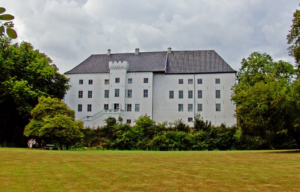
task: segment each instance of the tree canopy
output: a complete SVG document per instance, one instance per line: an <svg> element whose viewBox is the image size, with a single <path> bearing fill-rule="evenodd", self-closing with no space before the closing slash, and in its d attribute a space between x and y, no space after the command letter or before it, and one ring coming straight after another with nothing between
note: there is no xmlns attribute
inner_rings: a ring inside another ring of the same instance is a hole
<svg viewBox="0 0 300 192"><path fill-rule="evenodd" d="M0 108L5 110L0 110L0 120L1 124L0 131L0 142L9 142L18 143L22 138L25 125L28 124L29 118L31 117L30 112L38 102L38 97L44 96L48 98L48 96L60 99L63 99L66 92L69 88L68 82L69 80L63 75L58 72L58 69L52 61L46 54L42 53L38 50L34 50L33 46L29 43L23 42L20 44L12 44L10 39L6 37L0 37Z"/></svg>
<svg viewBox="0 0 300 192"><path fill-rule="evenodd" d="M293 23L290 30L288 35L287 36L288 44L293 44L288 48L289 52L289 55L294 57L297 64L299 70L300 64L300 10L296 10L293 15L293 19L292 21Z"/></svg>
<svg viewBox="0 0 300 192"><path fill-rule="evenodd" d="M32 118L29 123L25 128L24 133L25 136L50 137L55 139L59 142L62 150L62 145L67 138L72 139L83 138L83 121L75 121L75 112L68 107L65 103L56 98L44 97L40 97L39 102L36 106L31 112Z"/></svg>
<svg viewBox="0 0 300 192"><path fill-rule="evenodd" d="M294 138L300 147L300 130L296 124L298 117L300 114L300 107L298 99L300 95L299 88L300 83L298 80L294 81L292 80L296 73L292 65L287 62L282 61L274 62L270 55L254 52L246 59L242 59L242 66L237 76L239 83L233 87L233 92L232 99L237 105L236 114L239 126L241 127L244 137L252 138L252 141L260 141L264 140L271 148L275 141L274 139L279 135L288 135Z"/></svg>

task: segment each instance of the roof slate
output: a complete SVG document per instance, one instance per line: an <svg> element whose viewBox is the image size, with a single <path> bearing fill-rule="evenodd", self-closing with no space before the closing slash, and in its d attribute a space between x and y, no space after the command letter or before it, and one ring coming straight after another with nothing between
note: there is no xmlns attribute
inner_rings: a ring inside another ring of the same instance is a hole
<svg viewBox="0 0 300 192"><path fill-rule="evenodd" d="M133 53L109 54L111 55L103 54L91 55L87 59L71 70L64 74L75 74L98 73L109 73L109 61L126 61L129 63L129 67L128 72L165 72L169 74L182 73L205 73L228 72L235 72L216 52L212 50L213 51L172 51L171 53L163 52L141 52L137 55ZM165 66L167 61L167 67Z"/></svg>

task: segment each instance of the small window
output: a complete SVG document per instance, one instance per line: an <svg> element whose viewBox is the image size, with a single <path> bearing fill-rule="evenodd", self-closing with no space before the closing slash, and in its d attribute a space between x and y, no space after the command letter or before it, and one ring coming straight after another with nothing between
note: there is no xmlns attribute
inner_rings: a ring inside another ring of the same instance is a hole
<svg viewBox="0 0 300 192"><path fill-rule="evenodd" d="M104 94L104 98L109 98L109 90L105 90Z"/></svg>
<svg viewBox="0 0 300 192"><path fill-rule="evenodd" d="M193 104L188 104L188 110L189 112L193 111Z"/></svg>
<svg viewBox="0 0 300 192"><path fill-rule="evenodd" d="M88 91L88 98L92 98L92 91Z"/></svg>
<svg viewBox="0 0 300 192"><path fill-rule="evenodd" d="M169 98L172 99L174 98L174 91L169 91Z"/></svg>
<svg viewBox="0 0 300 192"><path fill-rule="evenodd" d="M79 91L78 94L78 98L83 98L83 91Z"/></svg>
<svg viewBox="0 0 300 192"><path fill-rule="evenodd" d="M198 90L198 98L202 98L202 90Z"/></svg>
<svg viewBox="0 0 300 192"><path fill-rule="evenodd" d="M132 78L128 78L128 84L132 84Z"/></svg>
<svg viewBox="0 0 300 192"><path fill-rule="evenodd" d="M83 79L80 79L79 82L79 84L83 84Z"/></svg>
<svg viewBox="0 0 300 192"><path fill-rule="evenodd" d="M87 111L90 112L92 111L92 106L93 105L89 104L87 106Z"/></svg>
<svg viewBox="0 0 300 192"><path fill-rule="evenodd" d="M78 112L82 112L82 104L78 104Z"/></svg>
<svg viewBox="0 0 300 192"><path fill-rule="evenodd" d="M104 104L104 110L108 110L108 106L110 106L108 104Z"/></svg>
<svg viewBox="0 0 300 192"><path fill-rule="evenodd" d="M193 84L193 79L188 79L188 84Z"/></svg>
<svg viewBox="0 0 300 192"><path fill-rule="evenodd" d="M148 78L144 78L144 83L148 83Z"/></svg>
<svg viewBox="0 0 300 192"><path fill-rule="evenodd" d="M218 78L215 79L215 84L220 84L220 79Z"/></svg>
<svg viewBox="0 0 300 192"><path fill-rule="evenodd" d="M132 98L132 90L127 90L127 96L128 98Z"/></svg>
<svg viewBox="0 0 300 192"><path fill-rule="evenodd" d="M127 123L130 124L131 124L131 119L127 119Z"/></svg>
<svg viewBox="0 0 300 192"><path fill-rule="evenodd" d="M202 79L197 79L197 83L200 84L202 84Z"/></svg>
<svg viewBox="0 0 300 192"><path fill-rule="evenodd" d="M131 104L127 104L127 111L132 111L132 105Z"/></svg>
<svg viewBox="0 0 300 192"><path fill-rule="evenodd" d="M148 89L144 89L143 94L144 98L147 98L148 96Z"/></svg>
<svg viewBox="0 0 300 192"><path fill-rule="evenodd" d="M220 98L221 94L220 95L220 90L216 90L216 98Z"/></svg>
<svg viewBox="0 0 300 192"><path fill-rule="evenodd" d="M109 84L109 79L105 79L105 84Z"/></svg>
<svg viewBox="0 0 300 192"><path fill-rule="evenodd" d="M197 111L201 112L202 110L202 104L198 104L197 107Z"/></svg>
<svg viewBox="0 0 300 192"><path fill-rule="evenodd" d="M192 117L188 117L188 122L193 122L193 118Z"/></svg>
<svg viewBox="0 0 300 192"><path fill-rule="evenodd" d="M191 90L189 91L188 92L188 98L193 98L193 91Z"/></svg>
<svg viewBox="0 0 300 192"><path fill-rule="evenodd" d="M179 79L179 84L183 84L183 79Z"/></svg>
<svg viewBox="0 0 300 192"><path fill-rule="evenodd" d="M92 85L93 84L93 80L89 80L89 83L87 84Z"/></svg>
<svg viewBox="0 0 300 192"><path fill-rule="evenodd" d="M178 104L178 111L181 112L183 111L183 104Z"/></svg>
<svg viewBox="0 0 300 192"><path fill-rule="evenodd" d="M119 97L119 89L115 89L115 97Z"/></svg>
<svg viewBox="0 0 300 192"><path fill-rule="evenodd" d="M115 78L115 83L120 83L120 78Z"/></svg>
<svg viewBox="0 0 300 192"><path fill-rule="evenodd" d="M140 111L140 104L135 104L135 111L138 112Z"/></svg>
<svg viewBox="0 0 300 192"><path fill-rule="evenodd" d="M221 111L221 104L216 104L216 111Z"/></svg>
<svg viewBox="0 0 300 192"><path fill-rule="evenodd" d="M179 98L182 99L183 99L183 90L180 90L179 93Z"/></svg>

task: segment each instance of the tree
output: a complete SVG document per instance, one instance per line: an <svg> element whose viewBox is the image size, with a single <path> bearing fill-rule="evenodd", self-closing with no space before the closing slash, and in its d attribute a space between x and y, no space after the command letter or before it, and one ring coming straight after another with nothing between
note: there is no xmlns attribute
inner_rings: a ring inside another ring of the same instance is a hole
<svg viewBox="0 0 300 192"><path fill-rule="evenodd" d="M294 57L295 59L296 64L297 64L299 70L300 64L300 10L296 10L293 15L293 23L289 32L290 32L287 36L288 44L293 44L288 48L289 52L289 55Z"/></svg>
<svg viewBox="0 0 300 192"><path fill-rule="evenodd" d="M51 59L46 55L34 49L30 43L24 42L20 44L11 44L11 40L6 37L0 37L0 108L5 110L0 110L0 120L1 124L0 129L0 143L6 141L6 142L18 144L18 142L22 142L22 136L25 127L31 117L30 112L38 102L38 97L42 96L63 99L66 92L69 88L68 82L69 80L63 75L58 72L58 68L53 64Z"/></svg>
<svg viewBox="0 0 300 192"><path fill-rule="evenodd" d="M6 9L2 7L0 7L0 20L2 25L0 27L0 35L2 38L5 34L5 31L8 36L8 37L12 39L16 39L17 38L17 34L15 30L13 29L14 25L12 21L10 21L14 19L14 16L9 14L1 14L3 13L7 10ZM2 24L3 21L8 21L6 22L5 22Z"/></svg>
<svg viewBox="0 0 300 192"><path fill-rule="evenodd" d="M233 88L232 100L237 104L236 115L238 123L242 130L242 134L244 138L252 138L252 141L258 141L262 143L268 143L269 147L274 146L274 139L276 135L289 135L294 137L300 147L298 130L296 127L296 120L300 113L298 101L300 92L295 88L298 88L298 81L292 82L295 72L292 65L283 61L274 62L269 54L264 54L253 52L247 59L243 59L241 68L238 74L238 78L239 84L236 84Z"/></svg>
<svg viewBox="0 0 300 192"><path fill-rule="evenodd" d="M31 112L32 118L29 123L25 128L24 133L25 136L50 137L55 139L59 142L61 149L64 142L67 138L71 139L84 138L83 129L83 121L75 121L75 112L68 107L65 103L56 98L44 97L40 97L39 102L36 106Z"/></svg>

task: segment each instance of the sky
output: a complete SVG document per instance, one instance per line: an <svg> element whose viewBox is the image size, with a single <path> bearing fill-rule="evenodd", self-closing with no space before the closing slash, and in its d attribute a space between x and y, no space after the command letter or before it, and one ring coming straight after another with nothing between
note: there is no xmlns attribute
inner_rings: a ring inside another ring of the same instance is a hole
<svg viewBox="0 0 300 192"><path fill-rule="evenodd" d="M111 49L111 53L132 53L139 47L140 52L155 51L167 51L168 46L175 50L215 50L234 70L240 70L242 58L247 58L252 52L257 51L270 54L275 61L280 60L287 61L294 65L294 58L288 55L286 37L291 27L293 14L299 7L299 1L295 0L148 0L66 0L0 0L0 5L6 8L6 12L15 16L14 22L18 37L14 42L29 42L37 49L49 56L59 68L59 72L63 73L75 67L92 54L107 54L107 49Z"/></svg>

